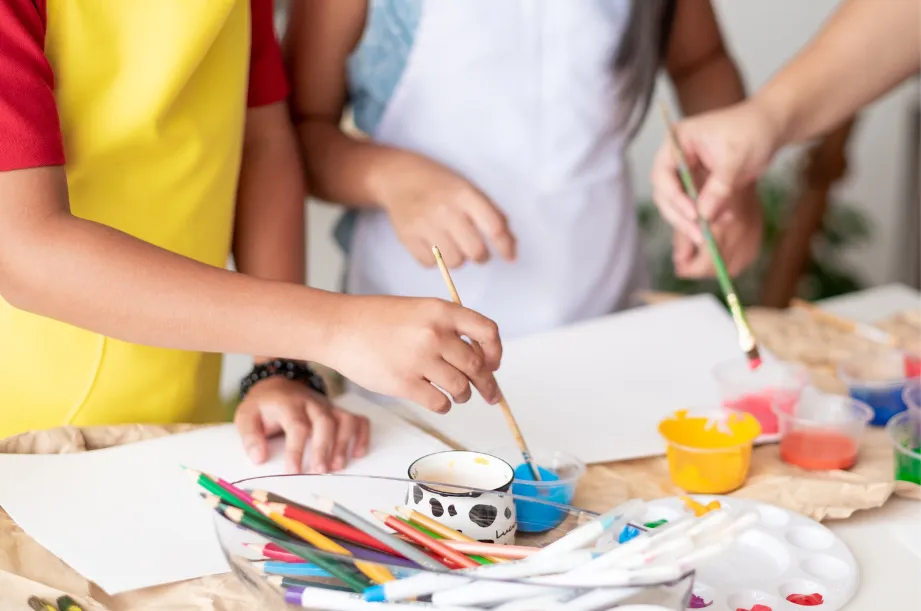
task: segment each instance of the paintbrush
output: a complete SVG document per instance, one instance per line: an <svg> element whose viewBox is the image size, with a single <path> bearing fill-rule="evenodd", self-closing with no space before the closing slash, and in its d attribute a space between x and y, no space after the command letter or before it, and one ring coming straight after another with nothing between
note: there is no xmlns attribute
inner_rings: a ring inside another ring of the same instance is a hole
<svg viewBox="0 0 921 611"><path fill-rule="evenodd" d="M751 369L757 369L761 363L760 353L729 274L708 223L698 212L698 223L716 270L717 277L738 331L740 347L746 354ZM696 207L699 194L691 173L689 165L681 147L666 105L663 100L661 107L663 117L678 164L678 173L686 193Z"/></svg>
<svg viewBox="0 0 921 611"><path fill-rule="evenodd" d="M499 405L525 462L531 471L535 481L542 481L539 470L534 461L515 418L500 389L499 392L500 396ZM454 284L448 269L437 246L433 246L432 251L436 259L437 263L454 303L462 306L462 302ZM477 343L473 342L474 346L479 349Z"/></svg>

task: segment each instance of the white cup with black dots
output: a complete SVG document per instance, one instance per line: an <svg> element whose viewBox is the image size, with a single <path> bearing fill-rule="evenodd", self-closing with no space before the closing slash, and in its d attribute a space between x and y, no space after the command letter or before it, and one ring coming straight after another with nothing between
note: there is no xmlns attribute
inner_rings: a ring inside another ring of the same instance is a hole
<svg viewBox="0 0 921 611"><path fill-rule="evenodd" d="M406 506L439 522L477 541L501 544L514 544L517 527L515 504L510 492L514 477L514 470L506 461L491 455L469 451L445 451L424 456L413 462L408 469L409 479L414 480L407 491Z"/></svg>

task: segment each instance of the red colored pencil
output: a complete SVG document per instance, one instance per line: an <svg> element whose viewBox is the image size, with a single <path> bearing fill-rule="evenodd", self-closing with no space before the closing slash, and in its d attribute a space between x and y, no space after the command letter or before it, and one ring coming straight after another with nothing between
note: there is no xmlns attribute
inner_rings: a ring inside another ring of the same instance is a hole
<svg viewBox="0 0 921 611"><path fill-rule="evenodd" d="M372 537L334 518L318 513L283 503L268 503L269 507L275 512L304 524L326 535L393 555L403 556Z"/></svg>
<svg viewBox="0 0 921 611"><path fill-rule="evenodd" d="M245 547L252 549L266 559L275 561L293 563L304 563L303 559L295 554L287 551L273 543L264 544L252 543L244 543Z"/></svg>
<svg viewBox="0 0 921 611"><path fill-rule="evenodd" d="M374 510L373 515L387 526L419 545L456 564L464 568L473 568L481 566L476 561L432 538L406 523L392 516L380 511Z"/></svg>
<svg viewBox="0 0 921 611"><path fill-rule="evenodd" d="M187 471L198 476L203 476L212 480L219 486L248 505L253 505L253 498L245 491L222 479L214 475L190 469L186 467L182 467Z"/></svg>

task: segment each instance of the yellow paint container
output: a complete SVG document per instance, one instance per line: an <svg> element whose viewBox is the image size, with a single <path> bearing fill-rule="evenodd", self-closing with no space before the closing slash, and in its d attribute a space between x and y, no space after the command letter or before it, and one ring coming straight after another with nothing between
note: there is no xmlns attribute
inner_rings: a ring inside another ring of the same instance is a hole
<svg viewBox="0 0 921 611"><path fill-rule="evenodd" d="M659 431L668 444L666 453L671 480L687 492L707 494L721 494L730 492L742 486L749 472L753 442L761 433L760 425L755 417L746 413L731 413L717 422L710 418L702 417L689 417L685 409L660 422Z"/></svg>

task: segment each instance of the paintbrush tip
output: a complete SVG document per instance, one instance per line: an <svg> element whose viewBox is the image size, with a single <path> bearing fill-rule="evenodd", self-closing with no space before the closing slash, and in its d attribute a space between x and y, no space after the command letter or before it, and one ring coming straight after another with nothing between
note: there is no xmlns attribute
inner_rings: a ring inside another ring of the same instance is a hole
<svg viewBox="0 0 921 611"><path fill-rule="evenodd" d="M756 345L746 353L749 364L749 368L753 371L757 370L761 366L763 362L758 349Z"/></svg>

